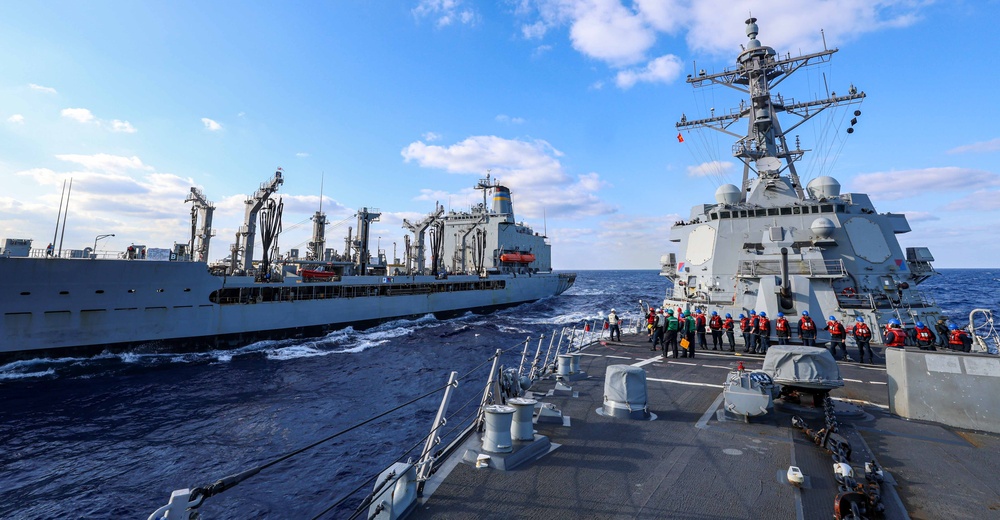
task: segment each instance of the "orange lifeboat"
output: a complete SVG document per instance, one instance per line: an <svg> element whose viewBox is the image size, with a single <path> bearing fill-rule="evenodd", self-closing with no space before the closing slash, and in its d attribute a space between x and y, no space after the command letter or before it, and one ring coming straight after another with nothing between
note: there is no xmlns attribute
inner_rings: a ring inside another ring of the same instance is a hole
<svg viewBox="0 0 1000 520"><path fill-rule="evenodd" d="M335 272L327 271L311 270L301 269L300 274L304 279L309 281L313 280L328 281L333 279L337 276Z"/></svg>
<svg viewBox="0 0 1000 520"><path fill-rule="evenodd" d="M535 261L535 255L528 253L505 253L500 256L500 261L508 263L530 263Z"/></svg>

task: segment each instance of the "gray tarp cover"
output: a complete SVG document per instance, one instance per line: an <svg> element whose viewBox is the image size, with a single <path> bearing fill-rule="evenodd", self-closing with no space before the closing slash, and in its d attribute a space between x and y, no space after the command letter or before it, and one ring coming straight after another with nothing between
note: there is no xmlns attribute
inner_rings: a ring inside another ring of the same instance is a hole
<svg viewBox="0 0 1000 520"><path fill-rule="evenodd" d="M605 401L621 404L628 404L630 410L642 410L647 403L647 391L646 374L644 369L627 365L611 365L607 367L605 382Z"/></svg>
<svg viewBox="0 0 1000 520"><path fill-rule="evenodd" d="M824 348L793 345L773 345L767 351L764 361L762 370L771 376L776 383L785 385L820 388L829 388L842 387L844 383L840 375L839 368L833 356Z"/></svg>

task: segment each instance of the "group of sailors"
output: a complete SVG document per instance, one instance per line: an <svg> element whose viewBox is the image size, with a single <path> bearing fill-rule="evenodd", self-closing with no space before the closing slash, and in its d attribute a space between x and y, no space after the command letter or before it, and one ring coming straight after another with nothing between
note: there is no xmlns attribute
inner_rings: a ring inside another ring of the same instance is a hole
<svg viewBox="0 0 1000 520"><path fill-rule="evenodd" d="M794 325L779 311L773 323L765 311L750 310L748 314L739 314L738 321L744 344L743 353L765 354L770 346L772 329L779 345L790 344L793 332L797 332L797 336L803 346L815 346L818 330L827 331L830 335L829 350L834 358L844 360L853 361L847 353L846 339L849 333L853 338L858 350L858 362L874 364L874 355L871 345L874 332L861 316L855 318L855 323L849 328L831 314L821 330L807 310L803 310L800 318ZM723 334L726 338L730 352L736 352L735 329L737 322L728 312L723 318L714 310L707 317L702 309L695 309L693 316L690 311L650 308L646 318L648 337L652 352L661 349L665 358L670 348L674 357L695 357L696 346L707 351L707 333L712 335L712 350L724 351ZM900 347L912 345L924 350L936 350L936 345L968 353L971 349L971 340L966 332L942 318L938 321L936 334L922 322L916 322L914 330L904 330L899 319L890 319L882 336L885 347ZM618 328L618 321L615 315L612 331Z"/></svg>

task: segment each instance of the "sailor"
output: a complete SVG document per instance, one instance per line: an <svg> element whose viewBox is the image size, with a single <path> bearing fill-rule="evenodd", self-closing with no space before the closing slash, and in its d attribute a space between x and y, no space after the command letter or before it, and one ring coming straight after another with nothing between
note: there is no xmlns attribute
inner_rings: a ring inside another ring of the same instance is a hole
<svg viewBox="0 0 1000 520"><path fill-rule="evenodd" d="M770 320L768 319L765 311L761 311L758 316L756 333L758 346L756 352L760 354L766 354L769 347L771 327Z"/></svg>
<svg viewBox="0 0 1000 520"><path fill-rule="evenodd" d="M663 313L662 309L655 311L657 312L653 335L653 345L651 350L656 350L658 345L662 343L663 341L666 324L666 318Z"/></svg>
<svg viewBox="0 0 1000 520"><path fill-rule="evenodd" d="M663 348L663 358L667 358L667 353L668 347L672 348L673 355L675 359L678 357L678 343L679 321L674 315L674 310L668 310L666 320L666 339Z"/></svg>
<svg viewBox="0 0 1000 520"><path fill-rule="evenodd" d="M798 334L800 338L805 346L815 346L815 342L817 331L816 324L809 315L808 310L802 310L802 316L798 322Z"/></svg>
<svg viewBox="0 0 1000 520"><path fill-rule="evenodd" d="M750 333L751 331L750 339L749 352L754 353L760 350L760 337L758 331L758 323L759 317L757 312L753 309L750 310Z"/></svg>
<svg viewBox="0 0 1000 520"><path fill-rule="evenodd" d="M684 314L687 325L687 334L686 338L688 342L688 353L687 357L694 358L695 356L695 334L697 330L697 326L696 319L690 315L690 311L685 311Z"/></svg>
<svg viewBox="0 0 1000 520"><path fill-rule="evenodd" d="M869 364L874 364L874 356L870 344L872 333L862 317L858 316L855 324L852 328L852 334L857 344L859 353L859 363L864 363L866 349L869 360Z"/></svg>
<svg viewBox="0 0 1000 520"><path fill-rule="evenodd" d="M943 316L940 316L935 325L935 331L937 335L937 346L944 348L945 344L948 340L950 335L950 329L947 322L947 318Z"/></svg>
<svg viewBox="0 0 1000 520"><path fill-rule="evenodd" d="M46 248L46 255L49 256L53 256L54 248L53 244L51 243L50 242Z"/></svg>
<svg viewBox="0 0 1000 520"><path fill-rule="evenodd" d="M915 338L917 346L922 350L937 350L934 346L936 339L934 333L921 321L917 321L915 329Z"/></svg>
<svg viewBox="0 0 1000 520"><path fill-rule="evenodd" d="M846 330L843 325L835 316L831 315L824 330L829 331L831 336L830 351L835 360L837 346L839 346L843 353L843 359L847 360L848 358L845 341L846 337Z"/></svg>
<svg viewBox="0 0 1000 520"><path fill-rule="evenodd" d="M887 324L884 339L884 343L886 347L904 347L906 338L906 333L901 328L901 324L899 320L895 318L891 318Z"/></svg>
<svg viewBox="0 0 1000 520"><path fill-rule="evenodd" d="M696 330L699 347L704 350L707 350L706 329L706 319L701 309L697 309L695 317Z"/></svg>
<svg viewBox="0 0 1000 520"><path fill-rule="evenodd" d="M727 313L723 322L723 328L725 332L730 348L730 352L735 352L735 339L734 328L735 324L731 314ZM720 350L722 348L720 345Z"/></svg>
<svg viewBox="0 0 1000 520"><path fill-rule="evenodd" d="M129 245L127 248L127 259L131 260L135 258L135 249L133 245Z"/></svg>
<svg viewBox="0 0 1000 520"><path fill-rule="evenodd" d="M744 340L744 347L743 352L745 353L749 352L750 340L750 318L743 314L739 315L740 322L741 334Z"/></svg>
<svg viewBox="0 0 1000 520"><path fill-rule="evenodd" d="M687 325L687 321L685 318L685 313L682 309L678 308L675 315L678 321L678 333L677 338L678 344L682 339L686 339ZM684 353L686 358L686 348Z"/></svg>
<svg viewBox="0 0 1000 520"><path fill-rule="evenodd" d="M647 317L647 321L648 341L652 343L653 341L653 332L655 328L657 316L655 308L650 308ZM655 350L655 347L651 350Z"/></svg>
<svg viewBox="0 0 1000 520"><path fill-rule="evenodd" d="M609 340L617 341L621 341L620 333L619 319L614 308L612 308L608 316L608 321L610 329L609 334ZM617 333L617 339L614 339L616 335Z"/></svg>
<svg viewBox="0 0 1000 520"><path fill-rule="evenodd" d="M717 311L712 311L710 320L709 321L709 327L711 331L713 342L713 350L723 350L722 344L723 326L723 322Z"/></svg>
<svg viewBox="0 0 1000 520"><path fill-rule="evenodd" d="M775 328L779 346L780 345L786 345L790 343L791 331L790 324L782 312L779 312L775 321Z"/></svg>
<svg viewBox="0 0 1000 520"><path fill-rule="evenodd" d="M971 352L971 340L968 335L964 330L959 328L954 324L950 324L949 326L948 346L953 350L964 352Z"/></svg>

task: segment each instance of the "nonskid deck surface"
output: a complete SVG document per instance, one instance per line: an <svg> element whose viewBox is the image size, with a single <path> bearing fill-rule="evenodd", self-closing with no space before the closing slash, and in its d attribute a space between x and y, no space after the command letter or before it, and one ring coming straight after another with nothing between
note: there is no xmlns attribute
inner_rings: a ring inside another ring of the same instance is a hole
<svg viewBox="0 0 1000 520"><path fill-rule="evenodd" d="M761 367L763 356L699 350L695 359L662 360L659 352L651 352L645 336L624 335L624 341L587 346L580 365L590 378L570 383L574 396L546 396L555 380L544 380L531 389L537 399L553 404L570 418L570 427L538 423L535 429L560 447L541 458L505 472L461 463L437 474L411 518L680 518L703 519L746 518L832 518L836 488L830 455L791 425L791 415L799 415L815 430L822 426L822 412L809 406L776 402L775 414L745 423L722 414L722 382L740 360L748 370ZM887 518L1000 518L1000 483L990 475L1000 462L1000 436L957 430L934 424L903 420L888 413L885 367L840 363L846 387L834 391L842 433L853 446L852 464L861 476L864 462L875 458L889 474L882 489ZM647 372L649 410L658 417L653 421L630 421L602 416L596 412L602 405L605 368L617 364L642 366ZM800 467L807 479L802 489L793 488L782 478L790 464ZM478 438L473 438L454 455L460 458L466 448L479 450Z"/></svg>

